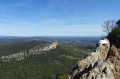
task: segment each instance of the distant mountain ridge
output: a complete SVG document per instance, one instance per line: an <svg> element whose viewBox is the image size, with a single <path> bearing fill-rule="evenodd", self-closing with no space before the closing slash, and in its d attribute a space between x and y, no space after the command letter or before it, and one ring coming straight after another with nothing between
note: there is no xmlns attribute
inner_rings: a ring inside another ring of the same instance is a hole
<svg viewBox="0 0 120 79"><path fill-rule="evenodd" d="M17 61L22 60L26 57L29 57L29 55L33 55L42 53L42 52L51 50L56 48L56 47L58 43L56 42L50 42L45 44L41 44L39 45L24 51L21 51L17 53L8 55L9 56L3 56L1 57L2 61L6 61L15 60L19 60Z"/></svg>

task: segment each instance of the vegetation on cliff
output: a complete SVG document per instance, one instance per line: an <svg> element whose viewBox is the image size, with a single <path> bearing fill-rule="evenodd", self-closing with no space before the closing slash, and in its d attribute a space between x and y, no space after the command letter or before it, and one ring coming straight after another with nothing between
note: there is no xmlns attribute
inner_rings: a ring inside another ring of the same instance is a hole
<svg viewBox="0 0 120 79"><path fill-rule="evenodd" d="M109 40L111 44L115 44L117 41L118 40L120 39L120 21L119 19L116 23L116 24L112 30L111 31L110 33L109 31L109 35L108 33L107 37Z"/></svg>
<svg viewBox="0 0 120 79"><path fill-rule="evenodd" d="M109 50L107 59L111 61L111 62L114 66L114 72L113 72L115 79L119 79L120 77L120 66L119 68L120 64L120 21L119 19L116 23L116 27L108 34L107 38L110 40L111 46L110 50Z"/></svg>
<svg viewBox="0 0 120 79"><path fill-rule="evenodd" d="M30 41L26 42L22 42L9 44L0 45L0 57L3 56L16 53L22 51L32 48L41 44L45 44L48 42L42 42L44 41L40 42L42 41ZM6 40L6 42L7 42L7 41ZM1 43L1 42L0 41L0 43Z"/></svg>

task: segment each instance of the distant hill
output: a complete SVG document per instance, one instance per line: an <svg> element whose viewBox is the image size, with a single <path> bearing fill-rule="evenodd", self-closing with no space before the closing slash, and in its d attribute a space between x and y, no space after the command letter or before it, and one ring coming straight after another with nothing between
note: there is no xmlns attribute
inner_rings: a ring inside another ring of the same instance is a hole
<svg viewBox="0 0 120 79"><path fill-rule="evenodd" d="M9 44L0 45L0 56L2 56L16 53L22 51L27 50L31 48L41 44L45 44L49 42L45 42L41 41L43 42L37 41L30 41L28 42L22 42Z"/></svg>

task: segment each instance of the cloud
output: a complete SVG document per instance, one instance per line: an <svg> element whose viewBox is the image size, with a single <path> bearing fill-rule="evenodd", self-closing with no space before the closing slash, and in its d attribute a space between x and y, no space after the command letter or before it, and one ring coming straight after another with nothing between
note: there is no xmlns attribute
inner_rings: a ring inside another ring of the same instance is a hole
<svg viewBox="0 0 120 79"><path fill-rule="evenodd" d="M101 32L102 30L102 28L100 26L98 29L97 24L95 29L95 26L91 27L93 25L75 25L69 26L65 25L67 26L63 26L59 27L61 26L52 27L48 28L50 27L44 28L39 28L41 29L55 31L92 31L96 32L97 31ZM76 26L77 26L77 27L76 28Z"/></svg>

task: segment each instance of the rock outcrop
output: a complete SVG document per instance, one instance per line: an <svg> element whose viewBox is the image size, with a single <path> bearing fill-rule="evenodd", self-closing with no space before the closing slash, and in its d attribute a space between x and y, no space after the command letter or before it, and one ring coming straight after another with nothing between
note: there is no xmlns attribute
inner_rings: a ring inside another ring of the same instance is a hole
<svg viewBox="0 0 120 79"><path fill-rule="evenodd" d="M107 60L111 61L111 62L114 66L114 72L113 72L115 79L120 79L120 49L114 45L112 45L110 50L108 54Z"/></svg>
<svg viewBox="0 0 120 79"><path fill-rule="evenodd" d="M50 49L55 49L58 43L56 42L51 42L53 43L42 44L27 50L23 51L13 54L6 56L2 56L1 60L2 58L2 62L3 61L18 60L18 61L24 59L25 57L29 57L29 55L34 54L32 55L43 53L41 52L52 50Z"/></svg>
<svg viewBox="0 0 120 79"><path fill-rule="evenodd" d="M108 40L107 39L103 39L105 40L109 43L103 44L100 42L99 42L97 47L95 51L96 52L93 52L84 57L83 59L78 62L76 67L75 67L70 75L67 79L120 79L120 66L119 68L120 64L120 48L119 50L116 46L112 45L110 47L110 44Z"/></svg>

